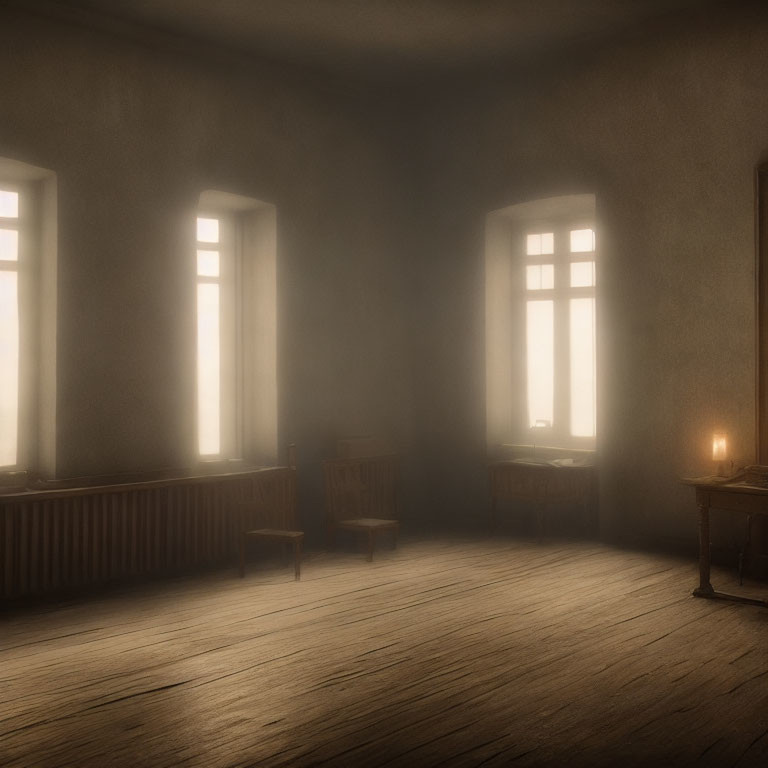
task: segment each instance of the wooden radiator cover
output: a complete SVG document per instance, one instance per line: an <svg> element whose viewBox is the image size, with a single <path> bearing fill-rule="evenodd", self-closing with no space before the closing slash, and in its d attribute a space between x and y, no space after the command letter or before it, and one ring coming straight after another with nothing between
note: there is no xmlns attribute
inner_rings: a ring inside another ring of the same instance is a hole
<svg viewBox="0 0 768 768"><path fill-rule="evenodd" d="M238 532L245 528L268 527L295 528L295 468L278 467L236 473L51 490L36 490L0 495L0 598L14 598L143 574L177 570L235 559ZM253 499L256 503L244 507L240 502Z"/></svg>

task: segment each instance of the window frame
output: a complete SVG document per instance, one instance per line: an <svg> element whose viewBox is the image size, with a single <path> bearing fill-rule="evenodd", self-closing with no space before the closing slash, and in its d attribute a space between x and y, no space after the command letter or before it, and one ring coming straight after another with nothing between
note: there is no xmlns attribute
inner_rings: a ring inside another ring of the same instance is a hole
<svg viewBox="0 0 768 768"><path fill-rule="evenodd" d="M593 343L594 356L593 385L596 391L597 367L596 312L597 304L597 239L593 217L569 215L532 219L521 222L513 239L512 267L513 295L520 306L519 323L521 337L518 343L523 355L520 363L523 374L523 394L517 431L531 435L532 441L560 448L594 450L597 438L597 393L593 394L594 434L590 436L572 435L572 418L571 367L572 349L570 331L570 311L572 299L587 298L594 300ZM553 416L551 425L544 427L532 426L529 412L528 393L527 309L528 301L553 301L553 334L554 338L553 369ZM533 289L527 287L527 266L553 264L554 287ZM553 253L527 255L527 235L550 233L553 233ZM593 282L591 286L571 287L571 264L594 262ZM570 232L590 228L593 233L593 250L573 252L570 248Z"/></svg>
<svg viewBox="0 0 768 768"><path fill-rule="evenodd" d="M224 346L230 357L224 361L223 370L228 380L221 388L223 431L219 454L200 454L199 417L195 419L195 455L201 468L206 470L224 465L271 466L277 463L280 450L278 434L277 357L277 213L275 205L256 199L218 190L205 190L200 195L195 216L216 218L223 222L221 233L230 258L222 260L220 273L228 305L220 330L221 338L229 337ZM195 352L195 415L198 410L197 335L196 329ZM197 287L199 279L195 268ZM208 244L196 243L204 248Z"/></svg>
<svg viewBox="0 0 768 768"><path fill-rule="evenodd" d="M0 190L15 192L18 196L18 214L16 218L0 216L0 229L15 229L18 233L17 261L0 261L0 271L14 271L17 276L18 338L18 373L16 415L16 460L14 464L0 464L0 474L8 475L36 470L38 420L36 404L38 396L38 343L39 321L37 309L37 302L39 275L39 260L38 255L40 239L39 226L40 215L37 185L32 182L0 177Z"/></svg>
<svg viewBox="0 0 768 768"><path fill-rule="evenodd" d="M199 346L196 351L196 405L197 409L196 430L198 461L205 462L231 461L242 459L242 433L240 416L242 397L242 344L241 315L242 292L238 289L242 267L242 250L236 215L229 211L202 208L197 211L195 225L199 219L214 219L218 220L219 238L217 244L196 240L195 256L196 274L196 317L199 323L199 304L198 291L201 284L216 285L219 289L218 301L219 309L219 400L218 409L219 431L219 451L215 453L202 453L200 449L200 404ZM201 276L197 270L197 253L202 250L218 252L219 276ZM196 335L200 333L196 322ZM196 341L199 345L199 335Z"/></svg>

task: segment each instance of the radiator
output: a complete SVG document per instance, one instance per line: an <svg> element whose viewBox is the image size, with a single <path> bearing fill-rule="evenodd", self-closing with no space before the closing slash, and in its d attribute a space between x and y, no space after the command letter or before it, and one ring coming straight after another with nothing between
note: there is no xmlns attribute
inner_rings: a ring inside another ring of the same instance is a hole
<svg viewBox="0 0 768 768"><path fill-rule="evenodd" d="M234 561L239 532L247 528L268 527L295 528L295 469L279 467L237 473L51 490L39 490L0 495L0 598L15 598L144 574L181 570L201 565Z"/></svg>

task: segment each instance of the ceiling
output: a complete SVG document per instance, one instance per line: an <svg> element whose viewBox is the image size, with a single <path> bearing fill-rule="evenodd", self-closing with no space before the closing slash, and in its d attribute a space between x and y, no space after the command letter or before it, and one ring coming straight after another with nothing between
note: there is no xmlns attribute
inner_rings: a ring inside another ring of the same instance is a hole
<svg viewBox="0 0 768 768"><path fill-rule="evenodd" d="M712 0L65 0L67 7L125 21L159 31L290 64L345 75L370 76L405 76L511 65L533 56L545 57L596 44L649 23L662 24L676 15L712 4Z"/></svg>

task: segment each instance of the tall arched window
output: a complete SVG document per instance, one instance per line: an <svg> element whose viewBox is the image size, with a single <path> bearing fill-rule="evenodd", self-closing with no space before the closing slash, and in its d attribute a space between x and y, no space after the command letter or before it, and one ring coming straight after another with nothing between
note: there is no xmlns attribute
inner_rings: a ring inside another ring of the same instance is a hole
<svg viewBox="0 0 768 768"><path fill-rule="evenodd" d="M9 476L29 469L51 475L55 474L55 389L56 263L56 179L52 172L13 160L0 158L0 475Z"/></svg>
<svg viewBox="0 0 768 768"><path fill-rule="evenodd" d="M277 458L276 285L276 210L274 206L254 199L218 191L206 191L201 195L196 222L197 340L197 454L205 461L242 459L250 463L273 463Z"/></svg>
<svg viewBox="0 0 768 768"><path fill-rule="evenodd" d="M594 227L594 195L579 195L546 199L516 205L488 214L486 243L487 403L489 444L537 442L563 448L594 448L596 433L596 239Z"/></svg>

